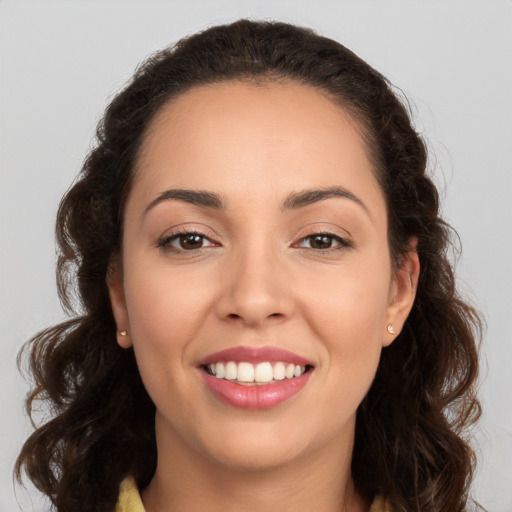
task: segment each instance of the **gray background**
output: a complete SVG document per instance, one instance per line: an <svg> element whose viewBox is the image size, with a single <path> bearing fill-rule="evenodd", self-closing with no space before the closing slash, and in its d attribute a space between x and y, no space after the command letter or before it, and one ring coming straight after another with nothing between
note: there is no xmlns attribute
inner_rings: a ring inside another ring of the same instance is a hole
<svg viewBox="0 0 512 512"><path fill-rule="evenodd" d="M28 510L42 510L45 502L37 499L30 505L31 490L13 490L12 467L16 454L31 428L21 409L27 385L17 374L15 356L24 341L41 328L63 319L55 291L53 225L58 201L76 174L90 145L96 123L110 97L124 84L141 58L183 36L211 25L244 17L276 19L307 25L345 44L398 85L414 103L417 111L417 127L428 139L447 218L458 230L464 247L458 270L462 289L484 314L488 325L483 350L482 396L485 413L477 434L476 447L481 459L473 494L492 512L512 512L512 380L510 366L512 359L512 172L512 2L508 0L453 1L233 0L142 1L52 1L0 0L0 329L0 405L0 512L18 511L18 503Z"/></svg>

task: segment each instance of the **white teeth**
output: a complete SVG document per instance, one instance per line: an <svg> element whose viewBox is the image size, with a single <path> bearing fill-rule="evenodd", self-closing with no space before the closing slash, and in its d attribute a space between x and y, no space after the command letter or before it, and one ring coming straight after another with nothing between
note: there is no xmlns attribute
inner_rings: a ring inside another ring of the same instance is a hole
<svg viewBox="0 0 512 512"><path fill-rule="evenodd" d="M223 363L217 363L216 365L215 372L215 376L218 378L224 378L225 376L225 368Z"/></svg>
<svg viewBox="0 0 512 512"><path fill-rule="evenodd" d="M268 361L263 363L259 363L256 367L254 374L254 381L257 382L264 383L272 381L274 377L273 374L273 370L271 365Z"/></svg>
<svg viewBox="0 0 512 512"><path fill-rule="evenodd" d="M225 378L229 380L237 380L237 374L238 372L236 363L231 361L226 364L225 371Z"/></svg>
<svg viewBox="0 0 512 512"><path fill-rule="evenodd" d="M281 362L277 362L279 363L276 363L273 369L273 376L274 380L282 380L284 379L286 375L285 371L285 367L283 363Z"/></svg>
<svg viewBox="0 0 512 512"><path fill-rule="evenodd" d="M272 382L301 376L306 371L306 367L289 363L278 362L273 365L269 362L262 362L256 365L248 362L243 362L237 363L230 361L226 363L221 362L209 364L208 368L211 374L220 379L235 380L239 382L248 383L264 384Z"/></svg>
<svg viewBox="0 0 512 512"><path fill-rule="evenodd" d="M253 365L249 363L245 362L240 362L238 365L238 369L237 380L240 382L254 382L255 371Z"/></svg>

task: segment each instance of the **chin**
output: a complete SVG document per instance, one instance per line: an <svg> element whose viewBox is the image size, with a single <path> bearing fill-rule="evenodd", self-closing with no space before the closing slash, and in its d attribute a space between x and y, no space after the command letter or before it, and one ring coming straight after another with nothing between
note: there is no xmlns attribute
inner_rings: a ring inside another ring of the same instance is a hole
<svg viewBox="0 0 512 512"><path fill-rule="evenodd" d="M214 436L202 440L202 451L211 460L227 468L242 471L266 471L285 466L303 457L315 442L307 434L299 429L272 423L268 424L260 423L256 425L244 422L238 425L232 425L229 431L219 429ZM307 439L311 440L308 444Z"/></svg>
<svg viewBox="0 0 512 512"><path fill-rule="evenodd" d="M274 446L264 447L260 446L248 447L241 449L216 451L210 454L212 461L232 471L245 472L265 472L284 467L296 460L299 454L288 452L278 449Z"/></svg>

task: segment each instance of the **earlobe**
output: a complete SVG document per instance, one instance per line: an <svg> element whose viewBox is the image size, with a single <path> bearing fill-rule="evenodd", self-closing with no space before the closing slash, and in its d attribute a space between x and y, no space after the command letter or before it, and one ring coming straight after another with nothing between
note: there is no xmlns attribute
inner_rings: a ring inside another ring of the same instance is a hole
<svg viewBox="0 0 512 512"><path fill-rule="evenodd" d="M130 337L129 336L128 331L124 330L120 331L117 331L117 341L119 345L123 348L128 348L132 346L132 342Z"/></svg>
<svg viewBox="0 0 512 512"><path fill-rule="evenodd" d="M394 273L387 313L386 322L384 327L383 346L391 344L401 331L406 320L412 308L416 295L420 269L419 257L416 250L417 244L417 239L415 238L410 240L408 252L404 254L400 262L399 268Z"/></svg>
<svg viewBox="0 0 512 512"><path fill-rule="evenodd" d="M122 274L117 265L111 265L107 275L106 282L109 294L112 310L117 327L117 343L123 348L128 348L132 346L132 342L130 334L128 313L127 310L123 284Z"/></svg>

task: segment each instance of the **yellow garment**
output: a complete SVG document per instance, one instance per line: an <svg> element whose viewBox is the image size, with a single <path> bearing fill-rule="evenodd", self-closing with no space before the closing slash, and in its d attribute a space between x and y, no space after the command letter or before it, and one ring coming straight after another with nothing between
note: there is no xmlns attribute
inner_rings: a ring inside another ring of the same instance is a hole
<svg viewBox="0 0 512 512"><path fill-rule="evenodd" d="M129 477L122 482L120 488L120 492L115 512L145 512L137 486L133 478ZM379 498L376 498L373 503L370 512L390 512L388 507L383 499Z"/></svg>
<svg viewBox="0 0 512 512"><path fill-rule="evenodd" d="M115 512L145 512L138 489L134 480L132 477L128 477L121 483L119 496L116 506Z"/></svg>

